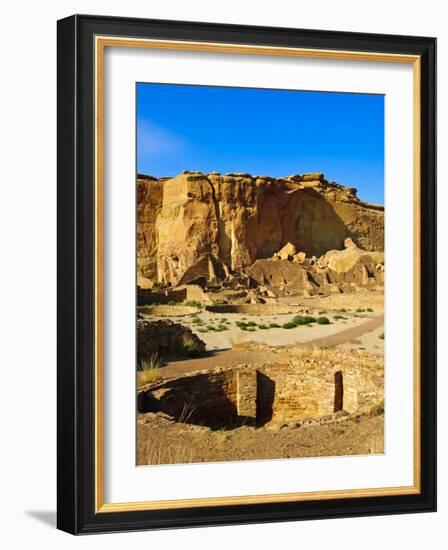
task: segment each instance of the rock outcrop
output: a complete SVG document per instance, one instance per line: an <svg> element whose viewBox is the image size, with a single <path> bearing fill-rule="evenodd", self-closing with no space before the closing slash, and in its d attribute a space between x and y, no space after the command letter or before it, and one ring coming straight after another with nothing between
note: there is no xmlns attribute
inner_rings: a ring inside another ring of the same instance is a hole
<svg viewBox="0 0 448 550"><path fill-rule="evenodd" d="M321 256L330 250L341 250L345 239L351 238L355 246L367 251L384 251L384 207L366 203L357 198L356 190L326 180L321 173L289 176L285 178L273 178L239 173L223 175L215 173L185 172L171 179L157 179L146 176L137 176L137 273L139 287L150 288L155 283L171 286L197 281L204 277L210 282L227 277L233 272L252 265L257 260L271 258L280 251L284 260L292 258L298 263L303 262L305 257Z"/></svg>
<svg viewBox="0 0 448 550"><path fill-rule="evenodd" d="M183 325L166 320L150 321L143 319L137 319L137 361L138 367L143 361L151 359L155 354L161 357L172 356L196 356L205 352L205 343L191 330Z"/></svg>

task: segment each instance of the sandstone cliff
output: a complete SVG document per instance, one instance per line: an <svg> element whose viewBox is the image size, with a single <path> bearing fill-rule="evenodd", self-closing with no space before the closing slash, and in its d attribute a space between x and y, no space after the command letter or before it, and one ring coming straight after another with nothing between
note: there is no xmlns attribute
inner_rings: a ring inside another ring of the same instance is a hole
<svg viewBox="0 0 448 550"><path fill-rule="evenodd" d="M296 175L278 179L239 173L222 175L216 173L184 172L173 179L157 179L146 176L137 176L137 274L140 287L157 282L174 286L185 282L185 275L197 269L199 273L205 272L209 282L231 271L250 266L257 260L270 258L289 242L308 256L320 256L331 250L341 250L345 239L350 237L362 250L382 252L384 244L384 210L382 206L366 203L357 198L356 190L325 180L323 174Z"/></svg>

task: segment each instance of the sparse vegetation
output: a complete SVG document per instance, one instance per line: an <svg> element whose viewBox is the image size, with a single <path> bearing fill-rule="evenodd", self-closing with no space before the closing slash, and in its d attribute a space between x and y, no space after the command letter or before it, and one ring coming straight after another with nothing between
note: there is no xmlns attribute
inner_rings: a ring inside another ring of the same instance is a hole
<svg viewBox="0 0 448 550"><path fill-rule="evenodd" d="M322 316L317 318L317 323L320 325L326 325L331 324L330 320L326 317Z"/></svg>
<svg viewBox="0 0 448 550"><path fill-rule="evenodd" d="M355 310L358 314L359 313L365 312L365 309L363 308L358 308Z"/></svg>
<svg viewBox="0 0 448 550"><path fill-rule="evenodd" d="M379 338L383 340L384 340L384 332L382 333L377 337Z"/></svg>
<svg viewBox="0 0 448 550"><path fill-rule="evenodd" d="M183 334L181 340L178 351L181 355L185 355L193 357L197 357L203 355L203 350L199 343L200 341L191 334Z"/></svg>
<svg viewBox="0 0 448 550"><path fill-rule="evenodd" d="M334 320L345 320L348 318L342 315L335 315L334 318Z"/></svg>
<svg viewBox="0 0 448 550"><path fill-rule="evenodd" d="M330 358L330 353L325 346L320 346L322 347L312 349L304 348L295 349L292 354L294 358L305 359L313 359L322 360Z"/></svg>
<svg viewBox="0 0 448 550"><path fill-rule="evenodd" d="M177 305L175 301L173 300L169 300L167 303L168 306L173 306Z"/></svg>
<svg viewBox="0 0 448 550"><path fill-rule="evenodd" d="M276 323L270 323L269 327L272 328L280 328L280 325Z"/></svg>
<svg viewBox="0 0 448 550"><path fill-rule="evenodd" d="M263 324L259 324L258 327L260 329L265 330L269 328L267 325Z"/></svg>
<svg viewBox="0 0 448 550"><path fill-rule="evenodd" d="M368 307L366 311L369 312L374 312L374 310L373 309L369 307L369 309Z"/></svg>
<svg viewBox="0 0 448 550"><path fill-rule="evenodd" d="M380 402L372 407L370 411L370 416L379 416L383 414L384 414L385 410L384 404L384 400L381 400Z"/></svg>
<svg viewBox="0 0 448 550"><path fill-rule="evenodd" d="M235 323L241 330L250 331L255 331L257 327L257 323L256 323L253 321L246 322L240 321L236 321Z"/></svg>
<svg viewBox="0 0 448 550"><path fill-rule="evenodd" d="M295 324L297 326L302 325L306 325L311 323L316 322L316 318L315 318L311 316L306 316L298 315L293 318L291 322Z"/></svg>
<svg viewBox="0 0 448 550"><path fill-rule="evenodd" d="M149 359L143 360L141 362L141 369L137 371L137 387L141 387L148 383L156 381L162 378L158 370L162 365L162 361L159 354L152 354Z"/></svg>

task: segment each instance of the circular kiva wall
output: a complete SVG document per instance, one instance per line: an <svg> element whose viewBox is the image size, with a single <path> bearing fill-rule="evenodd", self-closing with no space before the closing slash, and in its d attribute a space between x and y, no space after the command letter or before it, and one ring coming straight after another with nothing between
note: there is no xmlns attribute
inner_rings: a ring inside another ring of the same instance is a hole
<svg viewBox="0 0 448 550"><path fill-rule="evenodd" d="M196 424L217 428L232 428L243 424L261 426L269 422L284 423L318 418L339 412L358 413L366 412L382 401L384 392L383 369L372 367L353 367L312 360L304 360L286 364L245 365L240 367L223 368L160 381L147 385L139 391L137 403L139 412L164 412L179 422Z"/></svg>
<svg viewBox="0 0 448 550"><path fill-rule="evenodd" d="M221 304L219 305L210 305L206 306L206 310L215 313L233 313L247 315L276 315L298 313L303 313L303 307L278 304Z"/></svg>

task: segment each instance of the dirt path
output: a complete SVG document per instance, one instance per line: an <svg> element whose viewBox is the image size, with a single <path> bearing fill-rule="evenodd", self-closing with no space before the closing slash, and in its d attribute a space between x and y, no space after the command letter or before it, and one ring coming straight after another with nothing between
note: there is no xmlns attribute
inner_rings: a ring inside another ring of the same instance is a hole
<svg viewBox="0 0 448 550"><path fill-rule="evenodd" d="M287 348L274 348L273 346L272 351L265 350L259 351L255 350L233 349L213 352L205 357L175 361L168 363L160 369L161 375L165 378L176 376L199 370L204 370L222 366L230 366L245 363L251 363L286 360L290 358ZM322 346L331 347L348 342L356 338L381 326L384 322L384 314L370 319L364 323L358 325L324 337L311 340L301 343L299 347L307 349L314 349Z"/></svg>

